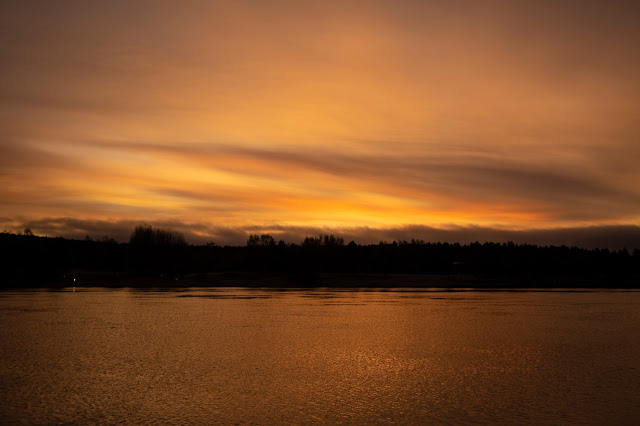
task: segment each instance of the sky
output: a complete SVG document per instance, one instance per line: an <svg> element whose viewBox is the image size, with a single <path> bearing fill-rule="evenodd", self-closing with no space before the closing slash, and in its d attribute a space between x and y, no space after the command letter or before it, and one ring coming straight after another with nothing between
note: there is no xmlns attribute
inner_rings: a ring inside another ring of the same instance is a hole
<svg viewBox="0 0 640 426"><path fill-rule="evenodd" d="M249 233L268 233L293 243L322 231L344 235L362 243L411 238L465 241L513 239L520 242L640 246L640 24L640 3L635 1L279 1L6 1L0 5L0 229L15 232L28 227L37 235L77 237L111 235L124 242L136 224L147 223L184 232L189 242L243 243Z"/></svg>

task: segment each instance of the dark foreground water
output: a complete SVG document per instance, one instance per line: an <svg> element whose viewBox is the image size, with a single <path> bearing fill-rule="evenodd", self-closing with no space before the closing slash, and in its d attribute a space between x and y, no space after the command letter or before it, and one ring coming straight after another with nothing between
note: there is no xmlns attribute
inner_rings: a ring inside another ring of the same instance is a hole
<svg viewBox="0 0 640 426"><path fill-rule="evenodd" d="M377 291L206 289L170 292L82 289L75 292L0 292L0 423L226 423L389 423L559 423L634 424L640 417L640 292L473 292Z"/></svg>

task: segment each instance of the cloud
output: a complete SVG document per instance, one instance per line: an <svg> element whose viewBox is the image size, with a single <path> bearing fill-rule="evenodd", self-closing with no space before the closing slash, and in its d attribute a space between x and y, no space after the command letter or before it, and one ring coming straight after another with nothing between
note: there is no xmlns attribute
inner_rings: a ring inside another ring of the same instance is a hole
<svg viewBox="0 0 640 426"><path fill-rule="evenodd" d="M509 154L487 149L476 150L470 146L431 153L403 153L412 149L399 148L394 155L377 151L375 144L368 153L357 152L351 153L317 148L312 151L240 147L211 143L191 144L187 143L159 144L108 142L93 143L116 152L121 150L157 158L172 158L183 167L198 166L227 172L234 175L258 180L271 179L278 181L300 182L306 185L309 192L322 191L340 198L340 192L352 193L365 192L401 197L413 201L437 201L429 208L449 210L476 206L480 215L494 206L508 206L515 210L532 211L546 215L549 220L607 220L634 217L640 204L640 191L633 186L620 185L618 178L608 180L590 170L566 163L550 164L542 158L527 157L523 160L510 158ZM181 189L165 189L192 199L214 200L217 195L206 190L200 192ZM290 196L304 198L304 194L293 191ZM389 141L378 145L403 145L397 142ZM266 185L262 188L267 194L273 190ZM254 194L254 201L260 205L260 197ZM232 197L242 198L241 191Z"/></svg>
<svg viewBox="0 0 640 426"><path fill-rule="evenodd" d="M62 0L67 6L10 1L0 16L0 180L0 215L12 219L76 218L97 226L87 228L65 221L41 225L52 232L96 231L118 223L128 226L148 218L160 223L174 219L196 238L234 240L251 228L281 223L293 239L305 229L398 229L414 223L440 227L453 223L472 229L528 229L567 228L640 223L639 114L640 95L637 2L585 1L580 8L556 2L426 2L409 0L399 5L384 1L350 2L197 2L185 9L165 0L149 5L135 0L99 3Z"/></svg>
<svg viewBox="0 0 640 426"><path fill-rule="evenodd" d="M604 177L567 163L550 164L532 156L524 160L490 148L457 147L430 153L422 147L404 146L398 142L374 142L366 152L360 146L306 150L290 147L261 148L212 143L151 143L96 140L60 142L46 147L30 144L1 144L0 179L5 182L0 192L6 203L2 213L10 217L30 212L30 217L77 217L87 220L116 221L126 219L134 221L149 218L178 218L187 223L206 221L233 228L257 224L280 223L295 225L352 227L360 223L376 228L418 223L441 226L448 224L531 228L636 223L640 192L634 185L622 184L638 172L622 168L623 177L611 173ZM389 153L388 145L400 146L396 153Z"/></svg>
<svg viewBox="0 0 640 426"><path fill-rule="evenodd" d="M206 223L184 223L176 220L143 222L150 225L182 232L191 244L202 244L213 241L221 245L244 245L249 235L269 233L276 239L291 243L300 243L305 237L326 234L342 236L346 242L355 241L360 244L377 244L378 242L409 241L413 238L433 242L444 242L465 244L475 242L505 242L512 241L519 244L556 245L578 246L584 248L601 248L620 249L624 247L629 249L640 248L640 227L631 225L576 227L571 228L519 230L472 226L465 227L453 226L440 228L418 225L385 228L359 227L344 228L303 226L269 225L238 227L217 226ZM81 239L88 235L93 238L110 237L122 242L127 242L135 226L144 223L133 221L115 221L83 220L72 218L47 218L36 220L19 220L0 217L0 226L4 230L16 232L28 227L37 235L58 236Z"/></svg>

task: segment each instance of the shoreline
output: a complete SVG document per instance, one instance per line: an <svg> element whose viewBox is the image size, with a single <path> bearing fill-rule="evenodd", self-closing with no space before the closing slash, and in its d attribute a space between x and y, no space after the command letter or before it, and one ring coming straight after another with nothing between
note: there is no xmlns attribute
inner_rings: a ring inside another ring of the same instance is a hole
<svg viewBox="0 0 640 426"><path fill-rule="evenodd" d="M206 287L219 287L293 289L328 288L343 289L381 289L404 288L452 290L457 289L479 290L574 289L640 289L640 280L620 283L608 283L603 280L587 280L568 277L560 277L537 282L531 279L526 280L494 279L462 274L458 275L394 274L353 274L325 273L302 277L290 274L274 273L241 272L237 271L223 272L193 273L180 276L148 276L125 273L114 273L90 271L76 271L64 279L45 281L32 281L2 285L1 290L13 290L42 288L57 289L74 287L79 288L151 288L174 289Z"/></svg>

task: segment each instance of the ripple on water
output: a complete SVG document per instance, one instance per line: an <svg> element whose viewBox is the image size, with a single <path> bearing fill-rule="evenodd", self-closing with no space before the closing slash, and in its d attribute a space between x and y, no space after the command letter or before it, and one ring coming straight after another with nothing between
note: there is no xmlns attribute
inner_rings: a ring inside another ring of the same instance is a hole
<svg viewBox="0 0 640 426"><path fill-rule="evenodd" d="M637 399L640 389L638 293L482 293L386 292L310 291L271 292L252 289L195 290L177 292L95 291L71 293L26 292L0 297L0 398L0 418L9 423L213 423L382 423L389 422L418 423L600 423L633 424L640 413Z"/></svg>

